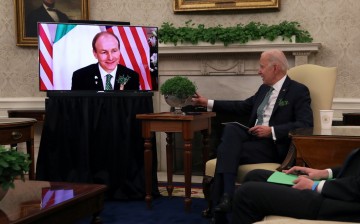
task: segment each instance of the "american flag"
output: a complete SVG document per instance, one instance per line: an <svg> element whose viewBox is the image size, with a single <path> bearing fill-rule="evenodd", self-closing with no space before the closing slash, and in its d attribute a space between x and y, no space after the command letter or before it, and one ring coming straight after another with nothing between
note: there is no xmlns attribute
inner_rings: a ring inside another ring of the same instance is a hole
<svg viewBox="0 0 360 224"><path fill-rule="evenodd" d="M141 27L128 27L114 26L112 27L108 27L107 31L115 34L120 40L120 64L132 69L137 72L140 76L140 89L145 90L152 90L150 71L150 49L146 32L145 28Z"/></svg>
<svg viewBox="0 0 360 224"><path fill-rule="evenodd" d="M153 84L151 83L150 66L150 48L148 40L151 33L154 27L126 26L111 26L80 24L82 25L47 23L39 23L39 62L40 84L40 90L70 90L72 74L75 70L93 63L97 62L92 53L92 48L91 43L92 39L97 32L104 31L114 33L120 39L120 49L121 55L119 63L137 72L140 76L140 90L153 90Z"/></svg>
<svg viewBox="0 0 360 224"><path fill-rule="evenodd" d="M39 64L40 82L40 90L53 90L53 73L52 69L53 59L52 61L53 53L53 45L51 40L49 31L48 27L43 25L39 25L39 58L40 66Z"/></svg>

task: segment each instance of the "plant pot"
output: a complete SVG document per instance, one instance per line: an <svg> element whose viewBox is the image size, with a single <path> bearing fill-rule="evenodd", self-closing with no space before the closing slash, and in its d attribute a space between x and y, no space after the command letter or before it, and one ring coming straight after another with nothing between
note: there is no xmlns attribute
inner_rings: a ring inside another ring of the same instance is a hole
<svg viewBox="0 0 360 224"><path fill-rule="evenodd" d="M191 96L187 98L180 98L176 96L170 95L164 95L165 100L168 105L175 108L174 114L184 114L181 110L182 107L189 105L191 105Z"/></svg>
<svg viewBox="0 0 360 224"><path fill-rule="evenodd" d="M228 46L248 45L256 45L275 44L291 44L296 43L296 36L294 35L289 39L285 38L285 39L281 36L279 36L272 41L262 38L258 40L250 40L244 44L236 43L229 44ZM182 43L178 42L176 46L179 46L177 47L184 46L195 46L202 47L215 46L220 47L218 46L223 46L225 45L221 42L216 42L213 44L212 44L208 42L200 41L196 44L193 44L188 42ZM169 43L165 44L164 43L160 43L159 46L162 47L166 48L167 47L174 47L175 45L173 43Z"/></svg>
<svg viewBox="0 0 360 224"><path fill-rule="evenodd" d="M281 36L279 36L272 41L263 38L263 37L259 40L251 40L245 43L245 44L249 45L256 44L287 44L296 43L296 36L294 35L290 38L292 39L285 39Z"/></svg>

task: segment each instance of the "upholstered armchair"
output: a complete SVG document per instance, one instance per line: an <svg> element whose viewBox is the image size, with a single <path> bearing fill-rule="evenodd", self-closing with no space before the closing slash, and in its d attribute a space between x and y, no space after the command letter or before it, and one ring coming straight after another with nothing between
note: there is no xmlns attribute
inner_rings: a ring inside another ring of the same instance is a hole
<svg viewBox="0 0 360 224"><path fill-rule="evenodd" d="M311 97L311 107L313 111L314 122L314 126L317 127L320 125L320 109L331 109L335 87L336 76L337 74L337 70L334 66L329 68L311 64L306 64L304 65L297 66L288 70L288 74L290 78L306 85L309 89ZM251 170L256 169L278 170L280 171L293 165L294 165L296 157L296 149L292 144L285 159L282 164L274 163L268 163L252 164L240 165L238 168L237 179L237 183L241 183L245 175ZM209 216L211 211L210 190L215 171L216 163L216 158L208 161L205 167L205 174L203 180L203 190L205 198L209 203L209 208L203 211L203 216Z"/></svg>
<svg viewBox="0 0 360 224"><path fill-rule="evenodd" d="M290 224L288 223L295 224L345 224L348 222L333 221L309 220L292 218L288 217L278 216L267 216L269 217L264 217L266 218L262 221L254 223L257 224Z"/></svg>

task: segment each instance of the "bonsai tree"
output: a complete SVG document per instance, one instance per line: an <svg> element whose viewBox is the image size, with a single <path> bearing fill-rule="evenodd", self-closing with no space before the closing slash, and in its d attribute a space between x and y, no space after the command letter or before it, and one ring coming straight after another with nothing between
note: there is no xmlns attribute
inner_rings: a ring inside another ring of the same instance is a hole
<svg viewBox="0 0 360 224"><path fill-rule="evenodd" d="M174 113L177 114L184 114L181 110L181 108L187 105L191 105L191 97L196 93L196 89L197 89L196 85L186 77L178 76L166 80L160 87L160 93L165 96L164 97L167 104L174 108Z"/></svg>
<svg viewBox="0 0 360 224"><path fill-rule="evenodd" d="M16 178L20 178L21 180L25 181L25 176L24 176L29 170L29 166L31 162L31 160L29 160L29 155L24 153L20 152L13 148L7 149L4 146L0 145L0 184L3 190L6 191L10 188L15 188L14 181Z"/></svg>
<svg viewBox="0 0 360 224"><path fill-rule="evenodd" d="M168 95L175 96L182 99L187 98L194 95L196 93L196 89L197 89L196 85L186 77L178 76L173 77L167 80L161 85L160 89L160 93L163 95Z"/></svg>

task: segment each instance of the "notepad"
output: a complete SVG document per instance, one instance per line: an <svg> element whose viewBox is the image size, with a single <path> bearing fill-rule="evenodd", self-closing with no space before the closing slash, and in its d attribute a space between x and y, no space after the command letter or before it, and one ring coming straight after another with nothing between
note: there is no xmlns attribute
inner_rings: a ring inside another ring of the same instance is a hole
<svg viewBox="0 0 360 224"><path fill-rule="evenodd" d="M247 126L235 121L231 122L226 122L222 123L223 125L230 124L234 124L238 125L244 129L247 130L249 130L249 126L248 128Z"/></svg>
<svg viewBox="0 0 360 224"><path fill-rule="evenodd" d="M294 185L293 181L299 177L296 175L291 174L287 174L282 172L275 171L267 180L267 182L282 184L289 185Z"/></svg>
<svg viewBox="0 0 360 224"><path fill-rule="evenodd" d="M293 181L299 177L296 175L291 174L287 174L282 172L275 171L267 180L267 182L275 183L279 184L290 185L294 185ZM318 181L313 181L316 182L320 182Z"/></svg>

